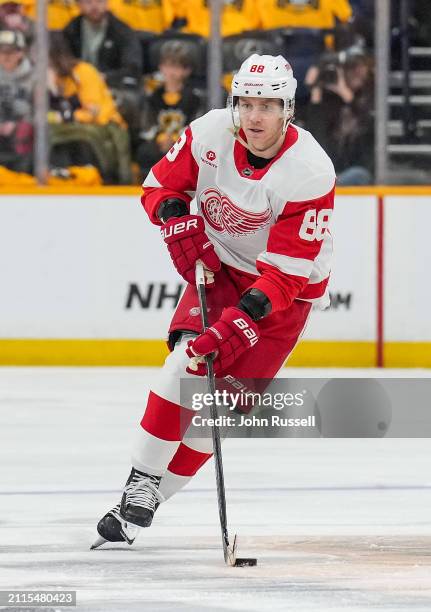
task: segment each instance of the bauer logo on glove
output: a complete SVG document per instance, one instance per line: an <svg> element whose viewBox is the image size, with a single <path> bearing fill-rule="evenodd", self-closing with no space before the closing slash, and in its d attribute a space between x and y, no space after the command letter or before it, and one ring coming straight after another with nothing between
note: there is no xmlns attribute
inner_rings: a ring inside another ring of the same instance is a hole
<svg viewBox="0 0 431 612"><path fill-rule="evenodd" d="M161 230L161 234L168 248L172 260L179 274L189 283L194 283L195 267L197 259L201 261L206 269L212 272L217 272L221 265L212 243L205 232L205 226L203 218L197 215L186 215L181 217L175 217L168 220L163 226ZM206 276L206 283L209 288L214 284L214 278L211 273Z"/></svg>
<svg viewBox="0 0 431 612"><path fill-rule="evenodd" d="M173 235L177 234L181 234L193 228L198 229L198 222L197 218L192 218L186 222L182 221L170 224L166 223L165 227L161 231L162 236L165 241ZM203 245L204 247L208 245Z"/></svg>
<svg viewBox="0 0 431 612"><path fill-rule="evenodd" d="M216 375L226 370L246 351L251 348L259 341L259 330L257 324L243 311L235 307L231 307L224 310L218 321L195 339L188 342L186 352L190 359L186 372L202 376L206 375L206 369L205 356L214 353L214 371Z"/></svg>
<svg viewBox="0 0 431 612"><path fill-rule="evenodd" d="M238 318L233 321L234 324L240 329L249 340L250 342L250 346L254 346L257 342L258 341L258 337L254 331L254 330L250 328L247 322L242 318Z"/></svg>

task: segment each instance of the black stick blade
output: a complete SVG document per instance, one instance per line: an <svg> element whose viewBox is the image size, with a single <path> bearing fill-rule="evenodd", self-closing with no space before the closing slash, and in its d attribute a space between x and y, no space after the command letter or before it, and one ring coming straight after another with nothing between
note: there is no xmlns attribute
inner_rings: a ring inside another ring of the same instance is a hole
<svg viewBox="0 0 431 612"><path fill-rule="evenodd" d="M256 566L257 564L257 558L236 558L234 565L236 567Z"/></svg>

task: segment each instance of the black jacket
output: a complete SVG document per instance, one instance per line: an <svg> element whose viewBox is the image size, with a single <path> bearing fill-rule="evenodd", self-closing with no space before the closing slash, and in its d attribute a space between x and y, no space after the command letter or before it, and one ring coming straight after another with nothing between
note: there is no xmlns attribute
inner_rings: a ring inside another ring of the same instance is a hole
<svg viewBox="0 0 431 612"><path fill-rule="evenodd" d="M369 109L374 107L372 100L367 96L357 96L350 105L345 103L338 94L328 90L323 90L322 99L319 104L309 103L305 128L310 131L329 156L334 164L336 172L340 173L353 166L362 166L372 171L374 159L373 155L374 147L374 121Z"/></svg>
<svg viewBox="0 0 431 612"><path fill-rule="evenodd" d="M138 36L131 28L108 11L108 25L105 38L99 50L96 68L105 75L108 86L120 88L127 87L137 87L142 73L142 52ZM82 24L83 16L79 15L71 21L63 31L74 55L78 58L82 58Z"/></svg>

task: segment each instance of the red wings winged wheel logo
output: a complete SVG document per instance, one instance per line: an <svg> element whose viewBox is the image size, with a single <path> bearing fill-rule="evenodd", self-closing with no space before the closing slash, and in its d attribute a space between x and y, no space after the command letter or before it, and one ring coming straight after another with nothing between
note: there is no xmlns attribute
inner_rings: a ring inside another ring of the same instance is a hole
<svg viewBox="0 0 431 612"><path fill-rule="evenodd" d="M208 188L202 192L199 198L203 215L210 226L217 231L221 233L225 232L232 236L241 236L255 233L268 225L272 216L272 212L269 208L260 212L253 212L244 210L233 203L228 197L221 193L215 188Z"/></svg>

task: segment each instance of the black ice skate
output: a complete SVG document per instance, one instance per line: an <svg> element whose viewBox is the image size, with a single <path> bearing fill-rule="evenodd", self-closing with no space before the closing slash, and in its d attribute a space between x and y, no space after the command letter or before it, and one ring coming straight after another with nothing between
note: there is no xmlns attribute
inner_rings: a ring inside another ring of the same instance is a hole
<svg viewBox="0 0 431 612"><path fill-rule="evenodd" d="M164 499L158 488L161 480L161 476L156 476L144 473L133 468L125 486L120 509L121 517L129 524L131 523L140 527L149 527L152 522L154 514L159 505Z"/></svg>
<svg viewBox="0 0 431 612"><path fill-rule="evenodd" d="M120 502L115 507L102 517L97 526L99 537L90 548L94 549L107 542L126 542L130 545L133 544L139 530L135 525L128 525L120 515Z"/></svg>

